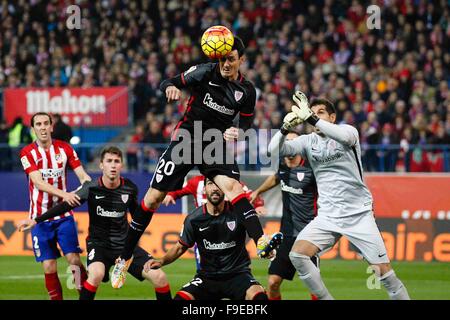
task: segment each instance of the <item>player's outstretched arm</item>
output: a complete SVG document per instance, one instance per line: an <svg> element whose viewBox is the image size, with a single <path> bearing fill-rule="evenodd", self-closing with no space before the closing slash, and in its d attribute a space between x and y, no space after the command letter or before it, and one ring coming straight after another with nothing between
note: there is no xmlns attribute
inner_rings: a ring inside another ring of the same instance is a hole
<svg viewBox="0 0 450 320"><path fill-rule="evenodd" d="M172 247L171 247L167 253L159 260L149 260L144 266L144 271L148 272L152 269L157 269L165 265L167 265L175 261L176 260L187 251L188 247L184 246L179 242Z"/></svg>
<svg viewBox="0 0 450 320"><path fill-rule="evenodd" d="M298 154L302 154L304 148L302 136L298 137L293 140L286 141L286 136L279 130L272 138L269 144L268 149L268 155L277 154L279 153L280 156L294 156Z"/></svg>
<svg viewBox="0 0 450 320"><path fill-rule="evenodd" d="M82 166L80 166L76 168L75 167L74 171L78 178L80 182L80 184L84 184L84 183L92 180L90 176L87 173Z"/></svg>
<svg viewBox="0 0 450 320"><path fill-rule="evenodd" d="M250 201L252 204L256 199L256 198L265 192L271 189L277 185L279 184L279 180L275 174L266 178L266 180L251 194Z"/></svg>
<svg viewBox="0 0 450 320"><path fill-rule="evenodd" d="M358 133L357 129L349 125L337 125L323 120L319 120L316 124L316 127L320 129L321 132L330 138L339 142L344 145L353 146L357 143L358 139Z"/></svg>

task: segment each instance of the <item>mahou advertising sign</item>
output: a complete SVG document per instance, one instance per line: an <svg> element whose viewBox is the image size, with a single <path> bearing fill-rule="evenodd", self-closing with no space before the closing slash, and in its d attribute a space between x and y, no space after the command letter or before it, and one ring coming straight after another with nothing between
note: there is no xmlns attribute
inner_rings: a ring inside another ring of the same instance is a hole
<svg viewBox="0 0 450 320"><path fill-rule="evenodd" d="M6 89L4 92L4 116L9 125L16 118L21 116L25 123L29 124L32 115L37 112L57 113L61 114L64 120L68 125L75 126L119 126L128 125L128 91L127 87L97 87L93 88L34 88Z"/></svg>

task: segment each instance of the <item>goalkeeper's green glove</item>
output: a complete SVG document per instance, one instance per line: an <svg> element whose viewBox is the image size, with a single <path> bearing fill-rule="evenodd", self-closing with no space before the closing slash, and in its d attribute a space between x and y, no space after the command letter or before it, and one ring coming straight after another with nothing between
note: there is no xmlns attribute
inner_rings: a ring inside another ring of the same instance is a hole
<svg viewBox="0 0 450 320"><path fill-rule="evenodd" d="M290 112L285 116L283 120L283 124L280 130L283 135L286 135L291 131L297 126L303 122L297 115L295 112Z"/></svg>
<svg viewBox="0 0 450 320"><path fill-rule="evenodd" d="M296 91L294 95L293 94L293 99L296 104L296 106L292 106L292 112L294 112L303 122L305 121L309 123L314 126L317 122L319 119L309 107L308 99L304 93L300 91Z"/></svg>

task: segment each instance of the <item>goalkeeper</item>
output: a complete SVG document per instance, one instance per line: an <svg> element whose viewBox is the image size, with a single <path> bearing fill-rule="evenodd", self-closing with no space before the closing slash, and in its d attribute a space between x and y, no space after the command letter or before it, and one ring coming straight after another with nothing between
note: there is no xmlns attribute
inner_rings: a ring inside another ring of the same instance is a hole
<svg viewBox="0 0 450 320"><path fill-rule="evenodd" d="M350 125L336 125L336 112L333 104L325 99L319 99L312 101L310 105L306 96L298 90L293 97L296 104L285 118L281 130L275 134L269 145L269 152L287 156L299 155L308 160L314 173L318 189L318 216L304 228L298 235L289 255L292 263L298 272L300 277L310 292L320 299L333 299L324 284L318 269L313 263L310 258L331 248L339 240L342 235L346 236L351 243L356 246L378 276L380 281L386 289L391 299L409 299L407 289L397 277L394 271L391 267L384 243L374 217L372 196L363 179L358 131ZM285 135L293 128L303 122L311 124L315 129L313 133L301 136L291 141L285 140Z"/></svg>

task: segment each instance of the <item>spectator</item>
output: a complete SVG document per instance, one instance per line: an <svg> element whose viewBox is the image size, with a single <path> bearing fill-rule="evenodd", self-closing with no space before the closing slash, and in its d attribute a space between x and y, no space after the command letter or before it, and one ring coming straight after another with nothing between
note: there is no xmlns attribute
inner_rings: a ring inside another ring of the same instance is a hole
<svg viewBox="0 0 450 320"><path fill-rule="evenodd" d="M64 122L60 114L52 114L53 123L53 127L52 138L55 139L64 141L68 143L70 143L70 141L73 136L72 130L71 127Z"/></svg>

